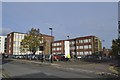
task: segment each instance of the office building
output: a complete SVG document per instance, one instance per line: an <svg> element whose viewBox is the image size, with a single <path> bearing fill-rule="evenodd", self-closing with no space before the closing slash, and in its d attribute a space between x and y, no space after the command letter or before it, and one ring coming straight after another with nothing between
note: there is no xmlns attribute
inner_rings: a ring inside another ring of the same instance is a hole
<svg viewBox="0 0 120 80"><path fill-rule="evenodd" d="M20 55L31 54L30 51L29 52L27 48L24 48L24 52L23 49L20 48L22 48L21 45L21 41L25 38L23 37L28 34L23 33L15 32L13 32L7 35L7 53L10 55ZM42 34L42 41L39 42L43 45L40 45L40 46L36 52L35 54L39 54L42 53L46 54L50 53L50 50L51 46L50 48L51 40L54 41L54 37L52 35L52 37L48 35ZM40 50L41 46L43 50ZM43 43L45 44L42 44Z"/></svg>
<svg viewBox="0 0 120 80"><path fill-rule="evenodd" d="M7 39L7 36L0 36L0 54L5 53L6 53L6 49L7 41L6 43Z"/></svg>
<svg viewBox="0 0 120 80"><path fill-rule="evenodd" d="M11 33L7 35L7 54L12 55L20 55L21 54L20 50L20 46L22 39L24 39L25 34L23 33L15 32L11 32Z"/></svg>
<svg viewBox="0 0 120 80"><path fill-rule="evenodd" d="M52 53L54 54L58 54L65 53L65 41L69 41L70 53L72 56L76 56L77 57L85 55L92 55L94 53L100 53L98 52L102 51L102 44L100 40L100 39L94 36L87 36L83 37L79 37L71 39L65 40L54 41L52 44Z"/></svg>

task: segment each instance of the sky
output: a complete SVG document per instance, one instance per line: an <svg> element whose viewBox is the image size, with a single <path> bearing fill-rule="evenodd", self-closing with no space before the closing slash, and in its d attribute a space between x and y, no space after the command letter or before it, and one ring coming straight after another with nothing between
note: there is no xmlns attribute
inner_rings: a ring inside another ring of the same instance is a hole
<svg viewBox="0 0 120 80"><path fill-rule="evenodd" d="M55 36L55 40L59 40L66 39L69 34L70 38L81 37L85 36L94 35L100 38L102 42L104 39L103 46L110 48L112 44L112 40L117 38L118 36L118 3L116 2L3 2L2 5L2 27L3 35L5 35L13 31L18 32L26 33L28 31L33 27L34 28L39 28L41 33L43 33L49 35L50 35L50 32L49 27L52 27L53 29L53 36Z"/></svg>

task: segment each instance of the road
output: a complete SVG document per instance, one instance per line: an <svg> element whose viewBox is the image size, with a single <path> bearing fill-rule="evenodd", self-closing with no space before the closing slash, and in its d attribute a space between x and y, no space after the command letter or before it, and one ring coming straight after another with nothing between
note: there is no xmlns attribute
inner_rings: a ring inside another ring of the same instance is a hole
<svg viewBox="0 0 120 80"><path fill-rule="evenodd" d="M0 53L0 80L2 79L2 55Z"/></svg>
<svg viewBox="0 0 120 80"><path fill-rule="evenodd" d="M30 63L29 61L29 63L25 61L24 62L19 60L5 60L3 63L2 69L3 67L3 75L4 73L5 77L10 78L101 78L101 76L96 74L92 74L83 72L79 72L79 73L74 71L65 69L57 68L56 65L44 64Z"/></svg>

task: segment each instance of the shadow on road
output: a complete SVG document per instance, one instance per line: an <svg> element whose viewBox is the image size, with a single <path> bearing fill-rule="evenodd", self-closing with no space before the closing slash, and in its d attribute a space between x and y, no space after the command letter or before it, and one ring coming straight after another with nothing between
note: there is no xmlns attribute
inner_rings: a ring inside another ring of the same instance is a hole
<svg viewBox="0 0 120 80"><path fill-rule="evenodd" d="M4 65L4 64L12 62L14 60L7 59L3 59L2 61L2 65Z"/></svg>

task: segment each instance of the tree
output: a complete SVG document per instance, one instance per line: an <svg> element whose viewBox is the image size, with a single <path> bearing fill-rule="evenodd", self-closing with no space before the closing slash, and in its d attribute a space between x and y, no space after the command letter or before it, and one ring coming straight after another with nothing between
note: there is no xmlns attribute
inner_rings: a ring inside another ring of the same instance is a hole
<svg viewBox="0 0 120 80"><path fill-rule="evenodd" d="M40 45L42 45L42 40L43 42L42 35L39 30L40 29L35 29L33 28L29 31L28 32L25 36L21 43L21 49L23 52L28 51L33 52L31 53L35 54L37 50L38 50Z"/></svg>
<svg viewBox="0 0 120 80"><path fill-rule="evenodd" d="M111 46L112 50L112 55L116 58L118 59L120 51L120 39L116 39L112 41L112 48Z"/></svg>

